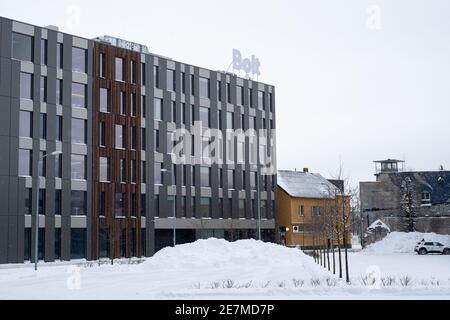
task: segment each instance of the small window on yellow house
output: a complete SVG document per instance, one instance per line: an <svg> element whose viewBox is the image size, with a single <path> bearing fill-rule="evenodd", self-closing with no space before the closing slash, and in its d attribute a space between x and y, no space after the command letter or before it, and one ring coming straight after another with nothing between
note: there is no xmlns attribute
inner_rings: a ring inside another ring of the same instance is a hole
<svg viewBox="0 0 450 320"><path fill-rule="evenodd" d="M312 216L316 216L320 215L320 211L321 211L319 206L312 206L311 209L311 214Z"/></svg>
<svg viewBox="0 0 450 320"><path fill-rule="evenodd" d="M303 217L304 215L304 206L302 205L300 206L299 207L299 215Z"/></svg>

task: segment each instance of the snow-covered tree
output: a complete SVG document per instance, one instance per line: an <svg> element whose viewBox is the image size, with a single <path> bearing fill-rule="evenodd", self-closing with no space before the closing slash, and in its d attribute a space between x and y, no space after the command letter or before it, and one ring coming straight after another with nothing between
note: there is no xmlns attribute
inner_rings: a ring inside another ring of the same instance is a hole
<svg viewBox="0 0 450 320"><path fill-rule="evenodd" d="M417 200L416 189L414 184L410 177L406 177L402 183L401 190L401 208L403 213L405 224L405 228L406 232L416 232L416 218Z"/></svg>

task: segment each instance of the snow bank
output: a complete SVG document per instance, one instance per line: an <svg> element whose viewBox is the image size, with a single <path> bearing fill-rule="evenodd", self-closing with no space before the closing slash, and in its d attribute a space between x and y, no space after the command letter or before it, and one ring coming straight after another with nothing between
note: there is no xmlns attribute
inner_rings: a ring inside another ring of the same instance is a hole
<svg viewBox="0 0 450 320"><path fill-rule="evenodd" d="M194 243L165 248L157 253L143 264L144 268L150 269L176 270L185 273L200 271L206 274L212 274L223 278L241 275L248 279L250 274L252 280L278 279L294 278L305 279L310 279L314 277L321 277L330 276L323 268L314 263L313 259L297 249L254 240L243 240L235 242L229 242L224 240L211 238L206 240L199 240Z"/></svg>
<svg viewBox="0 0 450 320"><path fill-rule="evenodd" d="M383 240L377 242L370 245L360 253L367 254L377 254L406 253L413 253L415 245L423 239L427 241L433 241L440 242L444 244L450 244L450 235L443 235L432 233L423 233L415 232L411 233L399 232L392 232L387 235Z"/></svg>

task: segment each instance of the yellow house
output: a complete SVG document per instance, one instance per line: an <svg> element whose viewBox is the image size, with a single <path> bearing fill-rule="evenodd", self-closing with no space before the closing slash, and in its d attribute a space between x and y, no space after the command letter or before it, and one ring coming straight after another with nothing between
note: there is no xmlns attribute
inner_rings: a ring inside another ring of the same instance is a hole
<svg viewBox="0 0 450 320"><path fill-rule="evenodd" d="M310 173L307 168L302 172L282 170L278 172L277 205L277 237L281 244L292 247L296 246L306 250L315 248L341 244L351 248L350 214L350 197L342 194L343 181L337 180L327 180L319 174Z"/></svg>

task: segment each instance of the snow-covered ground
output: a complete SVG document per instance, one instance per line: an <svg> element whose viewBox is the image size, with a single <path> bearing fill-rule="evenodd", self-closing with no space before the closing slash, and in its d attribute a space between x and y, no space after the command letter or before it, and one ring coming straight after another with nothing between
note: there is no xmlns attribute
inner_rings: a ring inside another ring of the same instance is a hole
<svg viewBox="0 0 450 320"><path fill-rule="evenodd" d="M320 266L315 264L314 260L297 249L292 249L251 240L240 241L232 243L215 239L201 240L194 243L165 249L141 264L101 265L90 263L77 267L65 265L42 265L36 273L31 266L23 268L0 268L0 299L310 299L323 298L327 299L342 298L356 299L373 298L431 298L450 299L450 256L433 255L421 256L414 254L412 250L417 239L407 234L391 234L391 239L386 239L361 252L349 254L350 268L352 284L348 285ZM386 241L402 242L403 250L390 249Z"/></svg>

